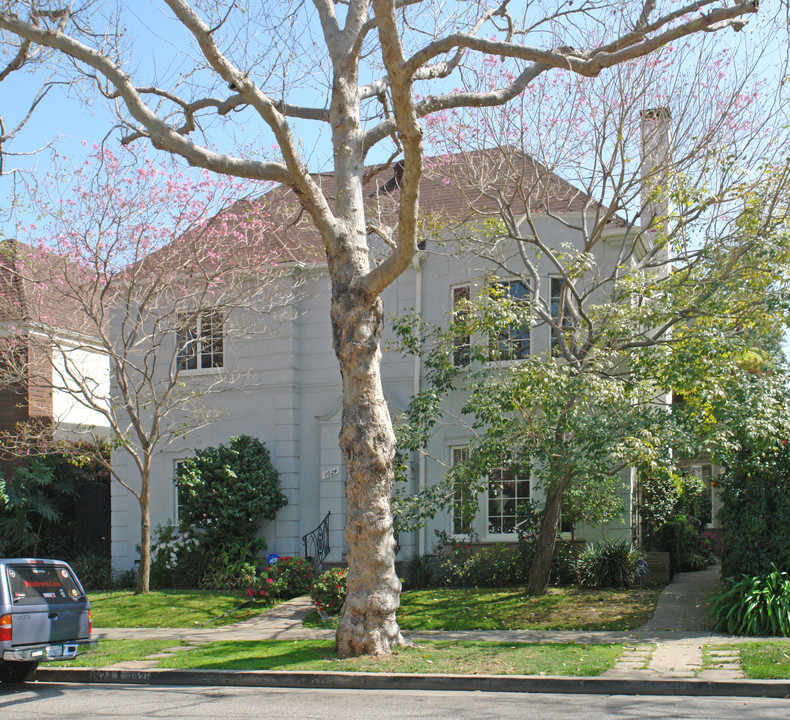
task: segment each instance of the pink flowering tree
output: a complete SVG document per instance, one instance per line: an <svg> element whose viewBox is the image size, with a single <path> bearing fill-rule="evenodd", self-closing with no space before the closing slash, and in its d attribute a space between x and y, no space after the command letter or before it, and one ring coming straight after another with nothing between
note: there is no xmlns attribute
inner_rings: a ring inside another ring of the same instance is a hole
<svg viewBox="0 0 790 720"><path fill-rule="evenodd" d="M121 19L106 20L88 1L67 6L76 20L74 32L56 31L37 0L16 0L1 6L0 29L68 56L71 65L117 107L128 143L145 137L157 148L217 174L280 182L304 211L324 247L332 288L331 318L334 348L343 378L343 419L339 438L346 466L348 594L337 630L339 655L387 654L403 640L396 621L400 585L395 569L390 499L396 443L381 384L382 293L410 266L421 240L418 228L420 181L424 168L423 124L434 113L459 108L502 106L520 97L539 77L565 70L588 79L691 35L741 30L758 3L705 0L691 4L643 2L556 4L542 1L511 7L509 3L442 3L429 0L319 0L251 5L164 0L153 36L160 37L166 25L180 41L168 44L166 52L173 54L166 79L151 70L162 63L139 63L145 44L127 45ZM381 168L366 168L365 160L373 150L386 165L398 159L399 204L392 223L380 224L365 185ZM309 167L313 145L308 137L325 137L335 193ZM483 90L472 86L482 54L505 59L494 85ZM227 133L208 139L215 127L244 138L235 148L227 144ZM387 248L373 263L372 244Z"/></svg>
<svg viewBox="0 0 790 720"><path fill-rule="evenodd" d="M299 281L291 272L292 256L285 258L265 240L275 226L265 202L249 196L264 190L230 178L213 179L205 171L189 177L144 157L137 159L125 151L94 150L89 160L78 167L62 166L60 174L45 179L32 191L31 200L43 221L18 230L26 242L9 243L14 278L21 289L17 321L6 323L14 340L27 348L18 358L47 357L47 363L28 363L17 372L50 394L69 398L70 407L43 429L38 438L58 436L109 438L118 461L123 454L137 471L136 483L113 474L139 502L141 555L138 592L148 592L150 560L150 491L152 459L174 439L217 419L210 398L216 392L238 386L246 379L244 368L229 359L238 340L260 333L292 299ZM191 377L187 374L194 369L211 369Z"/></svg>

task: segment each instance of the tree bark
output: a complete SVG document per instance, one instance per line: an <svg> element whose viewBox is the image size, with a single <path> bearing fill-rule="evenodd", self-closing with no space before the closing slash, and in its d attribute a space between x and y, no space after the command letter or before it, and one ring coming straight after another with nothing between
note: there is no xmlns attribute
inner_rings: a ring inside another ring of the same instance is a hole
<svg viewBox="0 0 790 720"><path fill-rule="evenodd" d="M549 581L556 541L556 536L559 523L563 495L570 481L570 473L566 472L556 486L548 493L535 548L535 554L531 565L525 590L527 595L544 595Z"/></svg>
<svg viewBox="0 0 790 720"><path fill-rule="evenodd" d="M150 592L150 547L151 543L150 524L150 500L149 477L146 471L142 478L142 488L139 500L141 515L141 527L140 562L137 581L136 594L146 594Z"/></svg>
<svg viewBox="0 0 790 720"><path fill-rule="evenodd" d="M396 619L401 586L395 570L394 542L390 501L393 480L394 434L380 379L380 342L383 318L381 298L369 298L363 293L335 282L333 292L332 315L335 349L340 365L343 382L343 409L340 442L346 461L346 536L348 547L348 594L341 613L336 636L338 653L341 657L390 654L395 645L404 643Z"/></svg>

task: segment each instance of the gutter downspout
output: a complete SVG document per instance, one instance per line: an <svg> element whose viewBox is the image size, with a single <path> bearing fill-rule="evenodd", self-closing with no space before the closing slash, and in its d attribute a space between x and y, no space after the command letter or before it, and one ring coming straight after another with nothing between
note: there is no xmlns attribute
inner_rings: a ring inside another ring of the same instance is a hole
<svg viewBox="0 0 790 720"><path fill-rule="evenodd" d="M415 311L418 317L422 317L423 291L423 276L421 264L424 256L420 251L413 258L412 263L415 273ZM420 355L416 355L414 359L413 382L413 397L421 390L421 370L422 360ZM418 466L418 493L425 488L425 480L426 458L424 453L419 453ZM424 525L418 529L418 554L424 554L426 545L426 530Z"/></svg>

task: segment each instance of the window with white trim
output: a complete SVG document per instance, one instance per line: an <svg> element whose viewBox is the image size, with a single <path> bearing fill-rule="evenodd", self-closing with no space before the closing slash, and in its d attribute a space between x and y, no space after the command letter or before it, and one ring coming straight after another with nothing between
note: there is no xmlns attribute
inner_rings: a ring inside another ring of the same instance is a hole
<svg viewBox="0 0 790 720"><path fill-rule="evenodd" d="M217 310L208 310L195 314L179 314L179 320L177 359L180 370L197 370L223 368L224 363L224 351L223 320L221 312Z"/></svg>
<svg viewBox="0 0 790 720"><path fill-rule="evenodd" d="M463 306L470 300L471 292L469 284L452 287L452 296L453 322L458 322L463 320L469 311ZM463 335L455 336L453 340L453 364L458 367L464 367L468 365L470 360L471 337L467 334Z"/></svg>
<svg viewBox="0 0 790 720"><path fill-rule="evenodd" d="M471 533L473 516L469 510L472 503L471 491L469 487L461 484L456 483L453 489L452 516L451 518L453 535L468 535ZM469 456L468 448L464 447L454 447L450 449L451 459L451 467L460 464L468 460Z"/></svg>
<svg viewBox="0 0 790 720"><path fill-rule="evenodd" d="M529 318L518 322L513 322L490 339L490 351L491 359L505 361L524 359L530 355L531 335L531 325ZM527 305L531 300L531 292L528 282L522 278L512 280L498 280L494 283L495 287L503 289L509 298L517 303Z"/></svg>
<svg viewBox="0 0 790 720"><path fill-rule="evenodd" d="M488 535L511 535L516 533L517 525L527 517L531 492L530 480L519 476L509 470L497 469L489 473L488 492Z"/></svg>
<svg viewBox="0 0 790 720"><path fill-rule="evenodd" d="M564 327L569 325L568 313L562 302L563 278L559 277L550 277L550 309L552 320ZM558 339L555 331L552 327L550 330L550 345L553 356L559 354L558 345Z"/></svg>

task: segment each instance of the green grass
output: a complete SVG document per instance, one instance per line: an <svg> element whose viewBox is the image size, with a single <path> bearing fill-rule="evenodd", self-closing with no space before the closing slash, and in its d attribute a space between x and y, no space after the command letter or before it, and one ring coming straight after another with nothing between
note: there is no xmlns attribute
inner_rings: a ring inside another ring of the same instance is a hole
<svg viewBox="0 0 790 720"><path fill-rule="evenodd" d="M172 640L102 640L92 649L79 655L76 659L57 663L47 664L43 667L103 667L125 661L141 659L149 655L155 654L168 647L172 647L178 643Z"/></svg>
<svg viewBox="0 0 790 720"><path fill-rule="evenodd" d="M129 591L95 592L89 593L93 615L93 626L97 628L128 627L216 627L245 620L259 614L270 606L262 604L252 604L242 608L225 617L218 618L242 604L245 600L240 593L227 591L181 590L161 590L138 596Z"/></svg>
<svg viewBox="0 0 790 720"><path fill-rule="evenodd" d="M337 659L332 640L298 640L294 641L262 641L216 642L178 653L161 661L158 667L188 669L324 671L340 671L420 673L562 675L596 676L612 666L623 649L621 645L527 644L440 641L421 643L420 647L400 648L390 657Z"/></svg>
<svg viewBox="0 0 790 720"><path fill-rule="evenodd" d="M591 590L572 587L549 589L546 595L537 597L526 597L520 587L473 589L439 588L403 592L397 618L401 629L410 631L425 630L497 630L520 629L549 630L628 630L639 627L648 621L652 616L661 588L620 590ZM336 618L323 623L315 612L305 620L305 627L330 627L336 625Z"/></svg>
<svg viewBox="0 0 790 720"><path fill-rule="evenodd" d="M740 651L741 666L747 678L752 679L790 679L790 640L778 640L776 641L759 641L744 643L740 643L736 646ZM733 646L722 645L721 647L732 648Z"/></svg>

